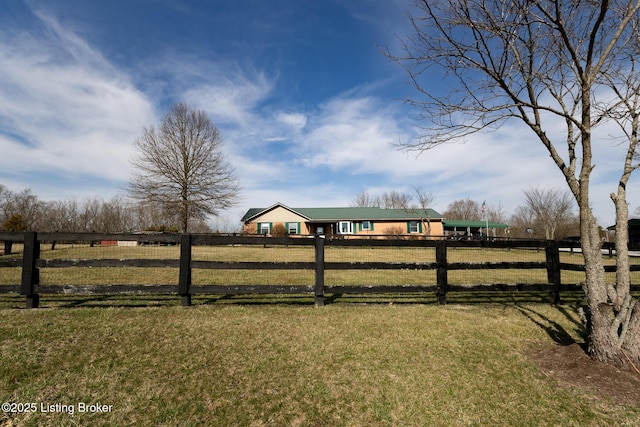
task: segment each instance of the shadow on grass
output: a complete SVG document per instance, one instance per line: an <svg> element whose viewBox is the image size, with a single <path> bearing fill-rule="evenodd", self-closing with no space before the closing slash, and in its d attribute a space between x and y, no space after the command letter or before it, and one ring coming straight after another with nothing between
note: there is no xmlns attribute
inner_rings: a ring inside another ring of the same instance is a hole
<svg viewBox="0 0 640 427"><path fill-rule="evenodd" d="M40 298L40 308L112 307L131 308L180 306L180 297L175 294L155 294L81 295L77 294L67 295L42 294ZM550 304L551 300L547 292L509 292L487 291L485 292L451 292L447 294L447 303L463 305L488 305L497 304L515 306L532 320L545 324L545 319L541 319L541 314L529 311L518 304ZM245 305L249 306L270 305L314 306L314 296L307 294L265 294L243 295L219 294L193 294L192 305ZM338 304L358 304L437 305L438 301L434 293L348 294L326 294L324 300L325 305ZM0 294L0 309L8 309L25 308L25 297L17 294ZM583 297L582 293L567 293L562 295L564 304L577 306ZM556 306L562 312L569 319L569 314L563 306Z"/></svg>
<svg viewBox="0 0 640 427"><path fill-rule="evenodd" d="M576 343L576 341L571 333L562 325L556 321L551 319L547 316L531 307L525 307L517 303L511 306L523 316L545 331L553 341L562 346L570 345ZM576 319L574 315L563 306L555 306L554 308L567 319L569 323L575 326L574 333L580 336L584 336L584 329L582 324Z"/></svg>

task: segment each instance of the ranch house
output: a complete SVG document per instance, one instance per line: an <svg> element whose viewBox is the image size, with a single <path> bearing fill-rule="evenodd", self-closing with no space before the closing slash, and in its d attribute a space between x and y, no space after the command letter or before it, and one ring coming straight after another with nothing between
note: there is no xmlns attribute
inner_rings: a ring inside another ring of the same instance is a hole
<svg viewBox="0 0 640 427"><path fill-rule="evenodd" d="M291 235L309 235L322 234L330 236L337 235L363 236L372 235L442 236L444 232L442 215L432 209L386 209L371 207L303 208L291 208L281 203L277 203L267 208L250 208L242 218L244 232L250 234L272 234L276 232Z"/></svg>

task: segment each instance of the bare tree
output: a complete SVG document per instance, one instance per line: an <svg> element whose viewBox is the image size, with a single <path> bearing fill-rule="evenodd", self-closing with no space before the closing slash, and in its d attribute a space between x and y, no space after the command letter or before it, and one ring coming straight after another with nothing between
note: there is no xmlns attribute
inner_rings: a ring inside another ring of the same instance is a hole
<svg viewBox="0 0 640 427"><path fill-rule="evenodd" d="M534 213L535 223L541 227L544 232L544 238L548 239L552 239L556 238L558 229L569 223L574 222L573 210L575 205L575 200L569 191L564 192L554 189L546 189L532 188L524 191L525 203L527 209Z"/></svg>
<svg viewBox="0 0 640 427"><path fill-rule="evenodd" d="M0 188L0 215L3 224L7 223L21 223L24 230L37 230L41 228L42 224L42 216L44 204L30 189L26 189L17 193L11 191L2 185Z"/></svg>
<svg viewBox="0 0 640 427"><path fill-rule="evenodd" d="M350 206L355 207L376 207L384 209L403 209L414 208L423 204L430 204L433 200L433 195L424 191L419 187L414 187L414 194L392 190L388 192L384 192L379 195L371 195L368 191L364 190L357 194L350 202Z"/></svg>
<svg viewBox="0 0 640 427"><path fill-rule="evenodd" d="M448 206L443 215L446 219L455 220L481 220L481 208L479 203L469 198L452 201Z"/></svg>
<svg viewBox="0 0 640 427"><path fill-rule="evenodd" d="M406 149L422 151L446 142L459 140L479 131L494 129L509 120L518 119L527 126L545 148L565 179L579 209L581 242L586 268L585 290L587 302L585 314L589 353L594 359L620 365L627 360L640 365L640 306L629 294L629 281L626 185L631 174L638 166L633 160L637 152L639 75L635 61L639 56L639 20L640 2L636 0L571 1L553 0L416 0L417 9L410 17L414 32L404 41L402 55L388 55L403 66L418 94L410 103L420 108L425 122L423 138L405 145ZM591 206L590 178L595 164L592 135L595 127L611 121L617 123L623 131L627 151L616 192L612 192L616 213L617 276L615 284L608 286L605 280L599 230ZM432 93L426 85L431 71L443 70L447 83ZM559 122L566 126L560 139L549 133Z"/></svg>
<svg viewBox="0 0 640 427"><path fill-rule="evenodd" d="M350 206L353 207L380 207L380 197L376 196L372 196L368 191L363 190L351 199Z"/></svg>
<svg viewBox="0 0 640 427"><path fill-rule="evenodd" d="M203 111L192 109L184 103L178 103L165 116L158 130L153 127L144 130L142 135L133 143L138 154L131 162L137 170L129 184L129 194L135 199L159 204L164 209L178 214L183 232L188 231L189 221L193 219L200 220L209 215L217 215L220 210L231 207L236 203L240 189L234 170L225 159L222 152L222 135Z"/></svg>
<svg viewBox="0 0 640 427"><path fill-rule="evenodd" d="M404 202L401 208L413 215L419 217L422 223L422 227L426 230L426 235L431 236L431 224L430 209L435 199L434 195L428 192L423 188L416 185L413 189L415 197L415 201L413 201L414 197L409 196L410 198Z"/></svg>
<svg viewBox="0 0 640 427"><path fill-rule="evenodd" d="M382 193L380 197L380 207L386 209L404 209L410 205L412 199L412 195L407 193L403 193L398 191L393 190L391 191Z"/></svg>

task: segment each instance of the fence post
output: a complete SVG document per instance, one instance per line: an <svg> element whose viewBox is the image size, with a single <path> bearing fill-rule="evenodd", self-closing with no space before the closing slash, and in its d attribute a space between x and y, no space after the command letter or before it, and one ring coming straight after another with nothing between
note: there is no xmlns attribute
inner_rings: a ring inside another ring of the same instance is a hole
<svg viewBox="0 0 640 427"><path fill-rule="evenodd" d="M315 240L315 264L316 262L315 275L314 302L316 307L320 307L324 306L324 275L325 261L324 259L325 235L316 235Z"/></svg>
<svg viewBox="0 0 640 427"><path fill-rule="evenodd" d="M559 246L558 242L549 242L546 247L546 263L548 282L554 287L550 294L552 303L554 305L560 304L561 276L560 261Z"/></svg>
<svg viewBox="0 0 640 427"><path fill-rule="evenodd" d="M447 250L446 241L442 240L443 241L437 241L435 246L437 267L436 274L436 283L437 287L436 294L439 304L443 305L446 304L446 297L448 285L447 262Z"/></svg>
<svg viewBox="0 0 640 427"><path fill-rule="evenodd" d="M13 242L11 241L4 241L4 255L10 255L12 252L12 246Z"/></svg>
<svg viewBox="0 0 640 427"><path fill-rule="evenodd" d="M39 270L36 263L40 255L40 245L37 239L37 232L24 232L24 243L22 269L21 294L26 296L26 308L37 308L39 305L39 295L35 291L35 286L40 283L40 279Z"/></svg>
<svg viewBox="0 0 640 427"><path fill-rule="evenodd" d="M181 306L191 306L191 296L190 289L192 278L191 264L192 252L192 234L182 234L180 241L180 252L179 275L178 293L181 297Z"/></svg>

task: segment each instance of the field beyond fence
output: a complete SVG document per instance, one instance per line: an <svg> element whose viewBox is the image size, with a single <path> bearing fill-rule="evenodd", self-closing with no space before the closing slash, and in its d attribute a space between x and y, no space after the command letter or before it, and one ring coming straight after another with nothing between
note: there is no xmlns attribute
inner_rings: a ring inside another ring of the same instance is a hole
<svg viewBox="0 0 640 427"><path fill-rule="evenodd" d="M39 306L41 295L52 294L79 295L158 294L179 296L182 305L190 305L193 295L240 295L263 294L310 296L317 307L341 294L406 294L429 295L442 304L447 303L447 294L478 292L535 292L548 295L550 303L559 304L562 293L580 292L584 274L583 256L577 251L577 242L539 241L477 241L378 239L327 239L323 236L278 238L261 236L152 234L28 233L0 233L0 240L4 242L4 250L0 256L0 293L24 295L28 308ZM615 278L614 248L610 247L603 255L607 280L613 282ZM640 292L640 260L632 258L632 292Z"/></svg>

